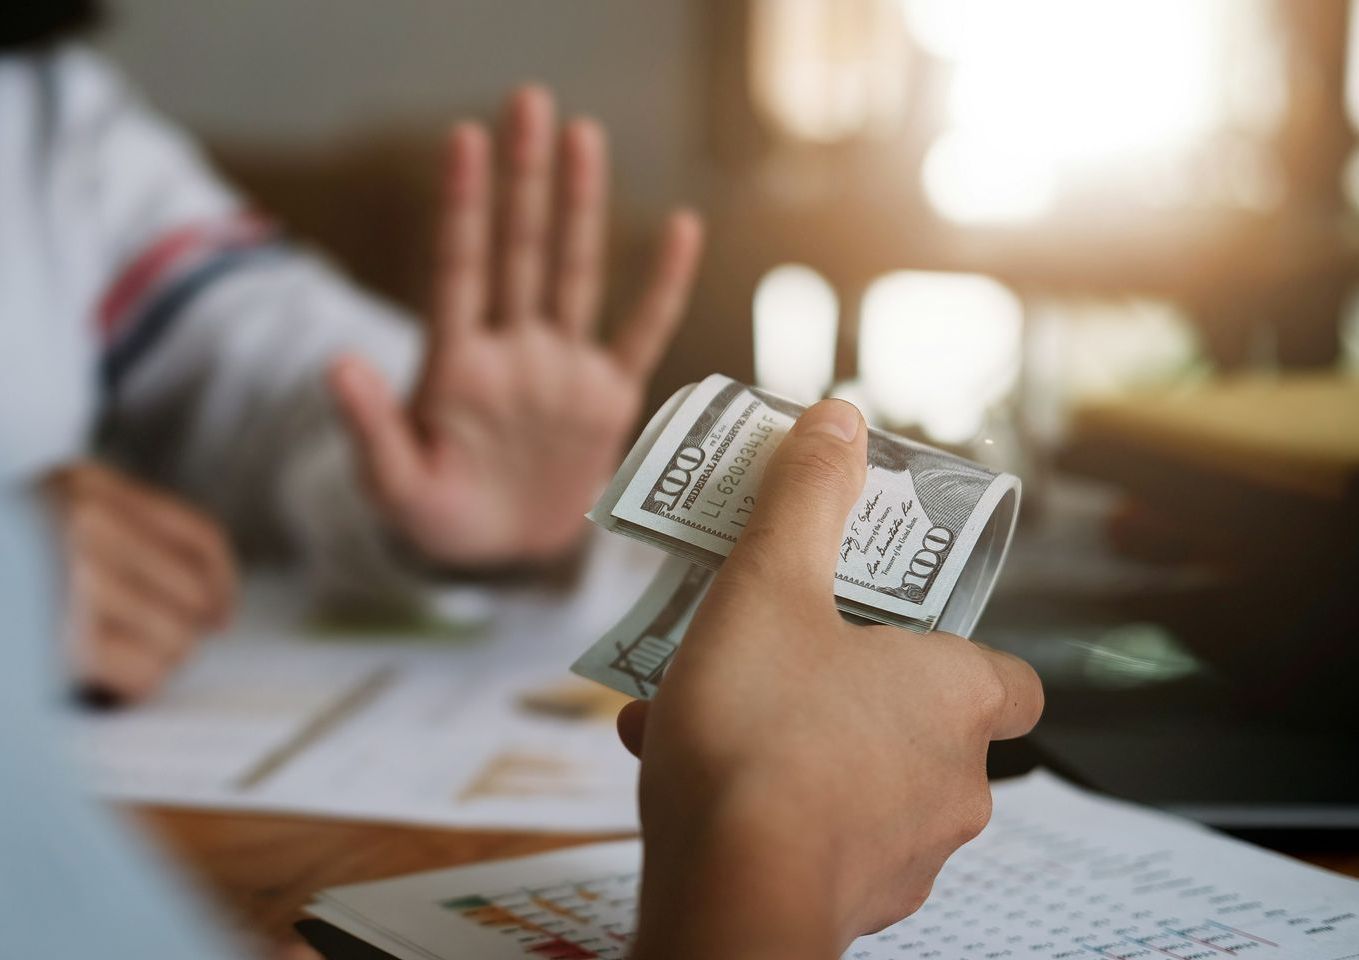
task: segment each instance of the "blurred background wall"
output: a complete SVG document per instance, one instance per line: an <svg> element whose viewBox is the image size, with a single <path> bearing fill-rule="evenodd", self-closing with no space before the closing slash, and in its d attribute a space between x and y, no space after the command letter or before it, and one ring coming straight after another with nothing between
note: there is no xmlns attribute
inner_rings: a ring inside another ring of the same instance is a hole
<svg viewBox="0 0 1359 960"><path fill-rule="evenodd" d="M499 2L495 0L390 0L381 4L354 0L234 0L230 3L185 3L178 0L112 0L110 24L100 45L133 75L158 106L208 140L273 149L317 149L379 133L431 134L458 117L487 114L509 86L534 78L558 90L564 111L590 111L604 120L612 133L625 193L656 205L682 191L698 122L694 78L700 67L693 57L698 5L672 0L636 4L614 0Z"/></svg>
<svg viewBox="0 0 1359 960"><path fill-rule="evenodd" d="M426 306L439 137L453 121L476 116L493 121L501 99L512 86L533 79L555 89L563 115L590 113L607 124L614 153L615 261L624 276L645 257L645 240L668 206L698 200L703 129L702 5L673 0L637 4L619 0L499 2L495 0L396 0L379 4L356 0L243 1L220 4L171 0L113 0L97 45L120 65L155 105L199 138L228 175L295 236L322 248L362 282L423 313Z"/></svg>
<svg viewBox="0 0 1359 960"><path fill-rule="evenodd" d="M655 397L715 368L810 399L837 385L883 422L949 443L968 443L994 413L1051 442L1083 397L1228 370L1334 367L1359 349L1353 291L1359 252L1356 47L1349 0L1036 0L665 0L640 4L617 0L435 0L184 3L173 0L116 0L100 43L165 111L201 138L232 178L297 235L324 248L361 281L423 312L428 274L438 136L454 118L492 115L504 90L529 78L558 89L565 112L590 111L608 124L615 150L614 260L624 294L643 261L647 234L667 205L693 202L709 217L710 248L691 319L657 381ZM909 387L905 363L928 366L949 389Z"/></svg>
<svg viewBox="0 0 1359 960"><path fill-rule="evenodd" d="M706 208L715 235L695 315L657 389L717 366L739 376L752 375L751 302L759 279L784 262L808 264L829 281L836 297L834 378L855 379L865 296L875 278L904 269L986 274L1022 297L1029 332L1042 303L1061 328L1090 304L1181 322L1217 366L1334 364L1353 271L1353 103L1348 0L1227 0L996 3L992 0L577 0L571 1L309 0L187 4L170 0L116 0L101 45L140 83L154 102L205 140L228 172L297 233L323 245L362 280L418 308L423 301L436 136L452 118L489 114L506 87L532 77L558 89L566 111L591 111L606 122L614 139L618 188L616 260L625 276L637 261L644 230L666 205L685 199Z"/></svg>

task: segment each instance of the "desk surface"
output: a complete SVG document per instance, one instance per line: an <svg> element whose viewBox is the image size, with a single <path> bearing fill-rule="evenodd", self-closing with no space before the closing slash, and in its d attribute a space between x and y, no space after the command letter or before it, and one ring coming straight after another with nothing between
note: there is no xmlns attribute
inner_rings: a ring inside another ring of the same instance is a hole
<svg viewBox="0 0 1359 960"><path fill-rule="evenodd" d="M288 935L314 893L326 887L487 860L534 854L578 843L620 838L621 834L557 835L454 830L308 818L144 807L136 815L219 904L245 930L271 937Z"/></svg>
<svg viewBox="0 0 1359 960"><path fill-rule="evenodd" d="M290 817L146 808L138 812L141 820L182 860L205 888L244 929L275 938L288 934L314 892L327 887L491 859L533 854L577 843L613 838L618 835L578 836L448 830ZM1359 851L1351 848L1342 852L1314 842L1305 848L1292 842L1275 848L1327 868L1359 878Z"/></svg>

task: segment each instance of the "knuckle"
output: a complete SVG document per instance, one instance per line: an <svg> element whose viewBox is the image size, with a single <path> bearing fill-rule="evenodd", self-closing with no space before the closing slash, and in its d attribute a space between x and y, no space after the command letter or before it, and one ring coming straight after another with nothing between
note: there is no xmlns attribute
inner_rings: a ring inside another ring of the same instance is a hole
<svg viewBox="0 0 1359 960"><path fill-rule="evenodd" d="M955 849L977 838L989 823L992 814L993 802L989 789L983 786L968 800L960 805L953 840Z"/></svg>
<svg viewBox="0 0 1359 960"><path fill-rule="evenodd" d="M1016 665L1015 676L1019 690L1007 691L1008 698L1012 693L1018 705L1023 708L1023 724L1030 729L1038 723L1045 707L1045 693L1041 679L1036 671L1028 662L1016 657Z"/></svg>
<svg viewBox="0 0 1359 960"><path fill-rule="evenodd" d="M999 718L1004 711L1008 701L1008 691L999 674L987 663L983 662L977 671L974 683L974 695L980 717L985 722L989 724Z"/></svg>
<svg viewBox="0 0 1359 960"><path fill-rule="evenodd" d="M926 870L914 863L909 871L892 883L886 885L873 897L867 906L864 919L860 926L859 935L869 935L881 932L906 918L914 915L924 906L932 891L937 870Z"/></svg>
<svg viewBox="0 0 1359 960"><path fill-rule="evenodd" d="M1018 667L1019 675L1023 677L1023 682L1035 699L1040 709L1044 703L1045 695L1042 680L1037 671L1029 661L1017 656L1014 659Z"/></svg>
<svg viewBox="0 0 1359 960"><path fill-rule="evenodd" d="M965 638L942 633L941 637L950 645L951 670L959 679L958 691L963 702L959 706L970 715L980 729L986 732L1004 711L1009 695L1003 680L982 648Z"/></svg>
<svg viewBox="0 0 1359 960"><path fill-rule="evenodd" d="M1030 728L1037 725L1045 710L1046 704L1046 695L1044 687L1039 676L1032 666L1027 666L1032 679L1031 689L1033 706L1031 714L1027 718Z"/></svg>
<svg viewBox="0 0 1359 960"><path fill-rule="evenodd" d="M932 880L911 885L906 891L901 906L888 915L888 921L881 926L886 927L896 922L902 917L912 916L924 906L932 890Z"/></svg>

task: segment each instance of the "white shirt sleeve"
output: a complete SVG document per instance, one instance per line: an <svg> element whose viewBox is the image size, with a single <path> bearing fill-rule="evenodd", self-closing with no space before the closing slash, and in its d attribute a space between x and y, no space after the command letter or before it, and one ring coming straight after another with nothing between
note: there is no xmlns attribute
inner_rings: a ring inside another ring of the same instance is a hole
<svg viewBox="0 0 1359 960"><path fill-rule="evenodd" d="M221 518L247 548L283 546L303 556L319 592L328 600L405 607L420 603L425 592L419 575L401 560L363 494L340 422L322 385L325 368L342 351L358 351L376 364L402 393L410 384L420 350L418 327L394 308L359 290L318 257L289 247L249 212L235 192L221 182L190 141L145 107L109 68L89 52L77 49L62 53L59 152L88 166L87 175L72 180L89 192L86 205L108 276L96 312L105 341L102 374L107 392L105 437L142 472L177 489Z"/></svg>

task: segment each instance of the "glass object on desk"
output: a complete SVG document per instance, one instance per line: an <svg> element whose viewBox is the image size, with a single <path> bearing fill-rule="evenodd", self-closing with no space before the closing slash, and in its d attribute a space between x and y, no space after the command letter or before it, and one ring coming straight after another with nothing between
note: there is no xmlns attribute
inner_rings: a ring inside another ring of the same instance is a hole
<svg viewBox="0 0 1359 960"><path fill-rule="evenodd" d="M1065 690L1124 690L1155 687L1196 678L1208 678L1212 671L1166 625L1147 621L1118 622L1114 617L1102 621L1097 617L1063 617L1059 612L1043 622L1025 623L1006 622L1006 610L1002 607L990 629L979 630L980 641L1020 657L1030 663L1053 693Z"/></svg>
<svg viewBox="0 0 1359 960"><path fill-rule="evenodd" d="M1009 222L1049 214L1060 200L1090 192L1116 203L1127 197L1157 206L1197 207L1206 196L1216 205L1252 207L1282 201L1282 193L1259 190L1258 176L1243 185L1243 171L1270 169L1268 137L1280 127L1288 96L1283 42L1276 5L1264 0L1108 0L1094 5L1086 0L1041 0L1020 4L1004 0L903 0L902 9L910 34L923 49L948 65L943 129L923 169L926 198L944 218L960 223Z"/></svg>
<svg viewBox="0 0 1359 960"><path fill-rule="evenodd" d="M1204 670L1204 665L1162 625L1144 622L1134 622L1113 627L1093 641L1075 641L1076 645L1085 651L1084 671L1093 687L1120 688L1175 681Z"/></svg>

